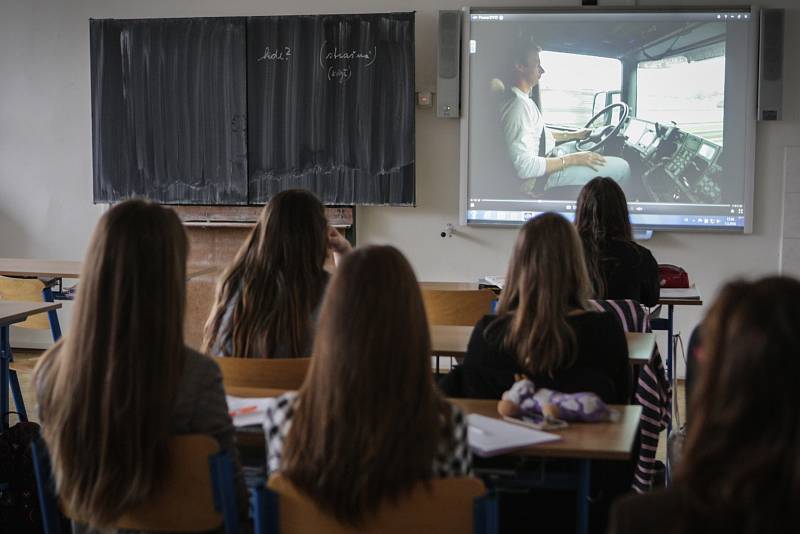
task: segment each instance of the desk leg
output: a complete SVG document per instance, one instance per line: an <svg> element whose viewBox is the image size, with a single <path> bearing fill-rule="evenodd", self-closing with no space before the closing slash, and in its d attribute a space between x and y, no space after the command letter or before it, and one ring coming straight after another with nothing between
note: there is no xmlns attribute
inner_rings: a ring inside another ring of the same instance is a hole
<svg viewBox="0 0 800 534"><path fill-rule="evenodd" d="M10 349L9 330L9 325L0 327L0 431L5 430L8 426L9 396L9 367L11 355Z"/></svg>
<svg viewBox="0 0 800 534"><path fill-rule="evenodd" d="M27 422L28 420L27 414L24 403L24 399L22 395L21 389L16 370L10 368L9 373L9 379L11 391L15 404L18 415L20 421Z"/></svg>
<svg viewBox="0 0 800 534"><path fill-rule="evenodd" d="M62 334L58 317L56 310L51 310L48 312L48 317L51 329L53 341L56 342L60 339ZM54 296L51 287L47 286L42 291L44 302L54 302Z"/></svg>
<svg viewBox="0 0 800 534"><path fill-rule="evenodd" d="M589 529L589 504L590 482L590 467L591 461L587 459L583 459L578 461L578 476L576 496L577 500L577 515L576 530L577 534L587 534Z"/></svg>
<svg viewBox="0 0 800 534"><path fill-rule="evenodd" d="M667 333L668 335L667 360L666 364L667 370L667 379L672 391L677 386L674 382L673 378L674 352L674 306L669 304L668 309ZM667 453L665 460L665 485L670 486L670 469L669 456ZM672 418L670 415L666 435L668 441L672 426ZM677 398L673 391L672 399ZM674 406L672 410L674 414Z"/></svg>

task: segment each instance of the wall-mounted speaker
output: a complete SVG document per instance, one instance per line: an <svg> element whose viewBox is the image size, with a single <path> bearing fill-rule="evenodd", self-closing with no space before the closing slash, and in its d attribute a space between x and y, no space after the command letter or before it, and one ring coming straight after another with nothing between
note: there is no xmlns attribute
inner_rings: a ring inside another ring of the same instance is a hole
<svg viewBox="0 0 800 534"><path fill-rule="evenodd" d="M785 9L762 8L760 12L759 56L758 97L758 120L780 120L782 116L783 70L784 53Z"/></svg>
<svg viewBox="0 0 800 534"><path fill-rule="evenodd" d="M455 10L440 10L438 18L438 50L437 73L436 108L437 117L446 118L458 118L460 114L460 87L461 35L462 31L461 24L461 11Z"/></svg>

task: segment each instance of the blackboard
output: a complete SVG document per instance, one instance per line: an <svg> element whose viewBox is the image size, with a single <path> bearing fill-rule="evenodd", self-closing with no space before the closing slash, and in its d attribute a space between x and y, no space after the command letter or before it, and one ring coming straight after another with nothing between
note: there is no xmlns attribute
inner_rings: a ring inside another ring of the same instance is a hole
<svg viewBox="0 0 800 534"><path fill-rule="evenodd" d="M249 188L251 201L263 202L280 190L292 187L312 189L325 203L348 204L414 204L414 16L412 12L391 14L258 17L248 18L248 72Z"/></svg>
<svg viewBox="0 0 800 534"><path fill-rule="evenodd" d="M111 202L135 196L144 196L166 203L189 204L247 204L247 194L245 24L242 18L189 18L185 19L95 20L90 23L94 202Z"/></svg>
<svg viewBox="0 0 800 534"><path fill-rule="evenodd" d="M139 195L166 203L189 204L259 204L286 188L300 187L312 190L327 204L415 204L414 93L414 13L391 13L362 15L318 15L236 18L94 20L90 22L94 183L94 202L111 202Z"/></svg>

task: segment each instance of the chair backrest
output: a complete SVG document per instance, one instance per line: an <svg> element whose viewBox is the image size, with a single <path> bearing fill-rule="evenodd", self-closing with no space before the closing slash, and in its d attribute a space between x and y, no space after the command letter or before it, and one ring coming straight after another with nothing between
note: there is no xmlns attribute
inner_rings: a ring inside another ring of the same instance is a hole
<svg viewBox="0 0 800 534"><path fill-rule="evenodd" d="M13 278L4 276L0 276L0 300L40 302L44 299L42 292L45 286L41 280L34 278ZM46 313L43 313L31 316L25 321L20 323L14 323L16 327L35 329L50 329L50 324Z"/></svg>
<svg viewBox="0 0 800 534"><path fill-rule="evenodd" d="M422 294L429 324L434 325L474 326L481 317L492 312L492 302L497 297L490 289L472 290L455 290L423 289Z"/></svg>
<svg viewBox="0 0 800 534"><path fill-rule="evenodd" d="M236 387L269 388L275 389L294 390L299 389L303 382L307 373L311 359L307 358L278 359L254 358L216 357L215 359L222 371L224 387Z"/></svg>
<svg viewBox="0 0 800 534"><path fill-rule="evenodd" d="M263 506L256 506L256 534L296 534L310 532L323 532L330 534L380 533L385 534L443 534L470 533L475 531L475 520L479 515L475 507L476 500L485 494L486 488L480 479L468 477L433 479L428 486L420 484L406 497L395 503L385 503L373 518L359 528L343 525L322 511L307 497L298 491L289 480L277 473L270 478L267 487L279 497L270 501L277 509L265 510ZM266 522L263 515L267 514Z"/></svg>
<svg viewBox="0 0 800 534"><path fill-rule="evenodd" d="M224 518L216 511L208 459L219 451L219 444L213 437L205 435L184 435L171 438L169 442L169 453L168 470L163 486L152 498L128 511L109 527L116 529L151 531L192 532L214 530L222 525ZM45 525L58 523L51 516L47 518L48 509L52 515L53 506L46 504L48 491L52 491L52 486L47 487L50 482L49 464L46 460L46 454L42 448L34 450L37 480ZM91 518L83 518L64 510L66 516L77 522L91 525Z"/></svg>

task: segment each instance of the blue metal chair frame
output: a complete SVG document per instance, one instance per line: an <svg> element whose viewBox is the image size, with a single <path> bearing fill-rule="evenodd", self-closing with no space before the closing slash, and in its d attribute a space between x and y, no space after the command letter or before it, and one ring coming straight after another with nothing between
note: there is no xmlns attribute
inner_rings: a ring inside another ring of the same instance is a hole
<svg viewBox="0 0 800 534"><path fill-rule="evenodd" d="M32 457L42 519L44 534L61 534L61 525L64 520L64 516L60 512L55 494L48 452L43 441L39 440L35 440L31 444Z"/></svg>
<svg viewBox="0 0 800 534"><path fill-rule="evenodd" d="M238 534L240 530L234 464L231 455L228 451L221 451L209 457L209 465L215 505L215 509L222 514L226 534Z"/></svg>

